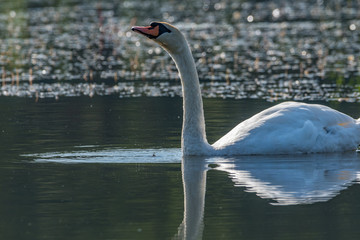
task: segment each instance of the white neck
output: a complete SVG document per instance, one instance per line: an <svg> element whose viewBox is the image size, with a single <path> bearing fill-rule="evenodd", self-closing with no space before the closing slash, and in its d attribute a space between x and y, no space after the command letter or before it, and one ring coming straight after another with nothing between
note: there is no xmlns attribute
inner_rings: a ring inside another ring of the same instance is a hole
<svg viewBox="0 0 360 240"><path fill-rule="evenodd" d="M211 148L206 139L205 126L205 122L203 110L203 105L197 70L189 47L184 37L184 41L182 49L176 53L170 53L179 71L182 85L183 101L183 117L182 140L182 150L184 155L205 155Z"/></svg>

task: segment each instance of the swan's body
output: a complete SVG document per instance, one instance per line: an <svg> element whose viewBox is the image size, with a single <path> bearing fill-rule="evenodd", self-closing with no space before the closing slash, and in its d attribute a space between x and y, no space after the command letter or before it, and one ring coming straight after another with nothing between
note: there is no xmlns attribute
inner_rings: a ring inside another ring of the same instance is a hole
<svg viewBox="0 0 360 240"><path fill-rule="evenodd" d="M182 85L184 114L182 134L182 150L184 155L236 155L259 154L281 154L327 152L333 152L355 150L360 142L360 119L356 120L347 115L322 105L309 104L294 102L285 102L267 109L242 122L211 146L206 139L204 114L203 113L203 106L198 76L192 54L185 38L179 30L169 24L156 22L147 27L135 27L131 29L152 39L163 47L172 57L179 71Z"/></svg>
<svg viewBox="0 0 360 240"><path fill-rule="evenodd" d="M228 149L232 149L232 153L240 153L239 148L243 154L257 154L261 153L266 154L277 153L281 154L290 153L330 152L352 150L356 149L359 143L360 133L360 128L359 123L347 115L322 105L300 103L296 102L284 102L261 112L246 120L238 125L227 134L216 142L213 146L224 154L229 154Z"/></svg>

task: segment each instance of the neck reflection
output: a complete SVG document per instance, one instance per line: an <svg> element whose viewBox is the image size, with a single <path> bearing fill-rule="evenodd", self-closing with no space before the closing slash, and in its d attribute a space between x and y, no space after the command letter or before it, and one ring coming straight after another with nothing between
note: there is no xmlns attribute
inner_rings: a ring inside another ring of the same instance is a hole
<svg viewBox="0 0 360 240"><path fill-rule="evenodd" d="M207 169L206 158L202 157L183 157L182 162L182 174L184 194L184 216L183 221L178 228L178 232L175 239L201 239L203 230L203 220L205 200L206 184L206 177Z"/></svg>

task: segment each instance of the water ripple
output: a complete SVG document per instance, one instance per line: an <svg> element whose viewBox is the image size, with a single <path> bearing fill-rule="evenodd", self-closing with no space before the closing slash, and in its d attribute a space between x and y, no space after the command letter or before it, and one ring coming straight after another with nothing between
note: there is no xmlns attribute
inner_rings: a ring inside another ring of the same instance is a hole
<svg viewBox="0 0 360 240"><path fill-rule="evenodd" d="M180 149L115 149L95 150L92 146L90 150L85 150L69 152L54 152L22 155L27 158L31 158L35 163L56 163L69 164L92 163L152 163L180 163L182 154Z"/></svg>

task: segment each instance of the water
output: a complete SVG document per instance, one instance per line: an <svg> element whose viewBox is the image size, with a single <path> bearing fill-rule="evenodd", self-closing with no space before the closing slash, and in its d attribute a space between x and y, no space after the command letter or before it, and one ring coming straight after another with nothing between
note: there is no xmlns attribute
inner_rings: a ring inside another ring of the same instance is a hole
<svg viewBox="0 0 360 240"><path fill-rule="evenodd" d="M284 156L266 156L182 159L180 147L182 116L181 89L176 69L169 56L156 45L130 31L131 25L144 25L154 20L163 20L177 25L188 38L199 73L204 102L207 133L209 142L215 141L242 120L285 99L316 102L327 105L355 117L359 118L360 50L360 1L280 1L190 1L40 0L0 0L0 184L2 191L0 198L0 239L278 239L357 239L360 233L358 225L360 214L359 157L357 153Z"/></svg>
<svg viewBox="0 0 360 240"><path fill-rule="evenodd" d="M0 60L1 96L14 96L40 98L55 98L66 96L119 95L123 97L132 96L180 96L177 71L169 56L159 46L130 31L132 25L145 25L154 20L168 21L181 29L188 38L199 73L205 97L217 97L243 99L249 98L264 99L271 101L288 99L307 100L326 100L359 101L360 67L359 63L360 51L359 36L360 22L360 5L358 1L278 1L247 1L237 2L224 0L220 1L116 1L112 0L100 1L65 0L61 1L27 0L12 1L2 0L0 7Z"/></svg>
<svg viewBox="0 0 360 240"><path fill-rule="evenodd" d="M0 98L1 109L0 180L2 188L0 215L1 226L0 237L6 239L161 239L200 237L207 239L353 239L360 233L357 223L360 219L359 198L359 156L355 153L346 154L245 157L182 159L180 151L181 108L182 98L118 98L114 96L88 98L84 97L36 100L27 98ZM233 127L236 123L273 104L262 100L205 99L204 104L209 142L213 142ZM332 102L328 103L321 102L356 117L359 113L359 103Z"/></svg>

